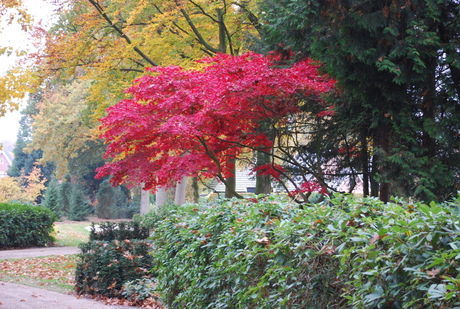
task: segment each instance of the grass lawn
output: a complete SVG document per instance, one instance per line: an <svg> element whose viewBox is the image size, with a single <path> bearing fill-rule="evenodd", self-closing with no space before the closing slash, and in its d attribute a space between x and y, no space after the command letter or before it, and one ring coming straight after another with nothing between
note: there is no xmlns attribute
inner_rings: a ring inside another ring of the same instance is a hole
<svg viewBox="0 0 460 309"><path fill-rule="evenodd" d="M82 222L55 222L55 232L56 232L55 236L56 240L55 244L58 246L68 246L77 247L80 243L89 241L89 230L86 228L91 226L91 222L86 221Z"/></svg>

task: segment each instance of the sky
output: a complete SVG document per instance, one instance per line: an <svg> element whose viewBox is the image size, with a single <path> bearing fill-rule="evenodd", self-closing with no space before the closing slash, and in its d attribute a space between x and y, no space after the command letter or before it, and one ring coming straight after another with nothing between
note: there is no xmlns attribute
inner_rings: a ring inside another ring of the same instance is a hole
<svg viewBox="0 0 460 309"><path fill-rule="evenodd" d="M21 117L20 110L7 113L4 117L0 117L0 143L10 143L14 144L16 140L17 134L19 127L19 121ZM11 46L15 48L24 49L30 48L27 35L20 30L19 26L14 24L6 26L0 33L0 42L2 42L2 46ZM42 0L24 0L24 3L37 22L41 20L46 23L48 21L52 19L52 5ZM4 56L0 56L0 75L5 73L6 70L15 64L16 58ZM22 105L22 108L25 104L25 99Z"/></svg>

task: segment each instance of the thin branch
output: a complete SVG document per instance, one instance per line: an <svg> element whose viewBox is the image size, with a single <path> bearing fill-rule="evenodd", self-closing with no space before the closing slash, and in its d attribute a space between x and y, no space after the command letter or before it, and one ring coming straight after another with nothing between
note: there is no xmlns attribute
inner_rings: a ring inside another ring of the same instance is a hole
<svg viewBox="0 0 460 309"><path fill-rule="evenodd" d="M197 138L200 143L204 148L207 155L216 163L217 167L217 176L219 179L225 186L230 192L232 195L236 197L241 199L245 197L239 194L231 187L223 176L222 173L222 169L221 164L218 158L217 158L212 150L210 150L206 143L202 138L198 137Z"/></svg>
<svg viewBox="0 0 460 309"><path fill-rule="evenodd" d="M220 51L216 49L207 43L205 39L204 39L199 31L195 26L193 22L190 17L184 9L180 9L181 12L184 17L189 25L196 36L200 44L202 44L205 48L214 53L216 53Z"/></svg>
<svg viewBox="0 0 460 309"><path fill-rule="evenodd" d="M129 45L133 45L132 42L129 37L125 34L121 28L120 28L115 24L113 22L105 12L103 8L94 0L88 0L95 8L98 12L107 22L121 37L125 39L125 40ZM133 46L133 50L152 66L157 66L157 64L144 53L136 46Z"/></svg>

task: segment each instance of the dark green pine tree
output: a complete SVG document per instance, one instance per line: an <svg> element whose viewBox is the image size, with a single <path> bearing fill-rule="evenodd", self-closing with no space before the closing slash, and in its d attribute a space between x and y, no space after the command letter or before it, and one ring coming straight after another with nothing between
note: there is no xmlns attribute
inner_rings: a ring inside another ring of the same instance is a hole
<svg viewBox="0 0 460 309"><path fill-rule="evenodd" d="M63 213L61 205L59 201L59 184L56 179L52 179L49 183L44 195L44 199L41 204L41 205L50 209L59 217L63 217Z"/></svg>
<svg viewBox="0 0 460 309"><path fill-rule="evenodd" d="M60 205L62 213L65 215L68 215L70 211L70 199L72 192L73 184L71 183L70 176L66 176L64 180L60 183L60 185L58 189L59 193L58 197L58 201Z"/></svg>
<svg viewBox="0 0 460 309"><path fill-rule="evenodd" d="M69 203L69 209L67 215L67 219L74 221L82 221L87 220L88 216L93 212L92 206L89 204L88 199L82 188L80 184L73 184L72 189L70 193Z"/></svg>
<svg viewBox="0 0 460 309"><path fill-rule="evenodd" d="M134 212L138 212L138 209L136 209L131 201L129 201L128 196L129 191L125 187L121 186L116 187L112 187L108 179L105 179L101 184L98 191L97 196L98 203L96 209L96 214L98 218L102 218L106 219L113 218L131 218L133 213Z"/></svg>
<svg viewBox="0 0 460 309"><path fill-rule="evenodd" d="M459 152L460 146L460 103L460 62L459 43L460 35L460 0L378 0L374 1L264 0L266 32L265 42L269 50L282 43L305 55L324 62L326 71L337 80L342 96L336 103L337 122L358 141L361 152L361 171L365 184L364 194L378 195L382 201L388 201L391 194L415 197L426 201L447 199L455 194L459 182L460 162Z"/></svg>

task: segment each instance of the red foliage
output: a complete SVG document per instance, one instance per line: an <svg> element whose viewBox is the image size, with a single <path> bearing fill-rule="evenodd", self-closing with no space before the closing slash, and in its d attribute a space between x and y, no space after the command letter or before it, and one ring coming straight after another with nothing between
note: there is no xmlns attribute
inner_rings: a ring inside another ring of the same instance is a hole
<svg viewBox="0 0 460 309"><path fill-rule="evenodd" d="M148 69L153 75L145 75L135 81L135 85L125 90L132 95L132 99L122 101L108 109L108 115L101 120L102 137L108 144L105 158L113 158L112 162L98 169L98 178L112 174L112 184L138 185L143 182L147 189L173 185L185 176L195 176L214 177L220 170L225 178L230 176L231 170L230 159L237 157L247 148L260 149L269 149L272 145L270 139L258 129L261 121L268 119L280 119L289 114L298 112L299 96L317 97L333 88L335 82L317 73L318 66L307 59L288 68L279 68L274 65L270 57L252 53L248 53L238 57L221 54L200 61L209 65L202 70L185 70L179 67L156 67ZM270 172L276 179L278 176Z"/></svg>
<svg viewBox="0 0 460 309"><path fill-rule="evenodd" d="M338 151L339 154L345 155L351 157L359 157L362 155L359 153L359 149L356 147L350 147L352 148L345 147L341 147Z"/></svg>
<svg viewBox="0 0 460 309"><path fill-rule="evenodd" d="M302 183L299 189L300 190L294 190L289 192L289 196L293 197L301 193L316 192L320 193L324 195L329 194L326 188L322 186L318 183L316 182L308 181L303 183Z"/></svg>
<svg viewBox="0 0 460 309"><path fill-rule="evenodd" d="M281 173L285 172L285 169L281 166L277 164L268 164L264 165L258 166L253 169L251 174L256 172L261 175L268 175L272 176L275 180L279 181L281 176Z"/></svg>

